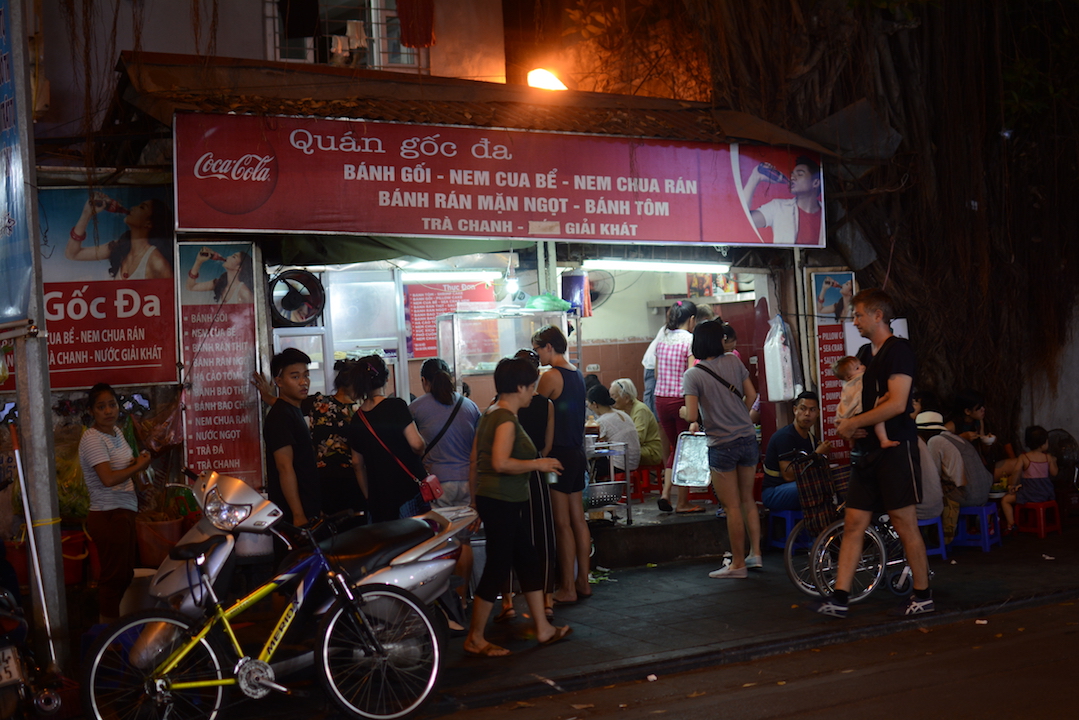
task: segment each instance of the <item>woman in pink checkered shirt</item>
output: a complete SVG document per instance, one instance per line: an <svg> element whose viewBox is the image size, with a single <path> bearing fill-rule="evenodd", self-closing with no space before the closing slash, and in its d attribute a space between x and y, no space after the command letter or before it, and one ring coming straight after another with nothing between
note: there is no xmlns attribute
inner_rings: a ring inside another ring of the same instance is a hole
<svg viewBox="0 0 1079 720"><path fill-rule="evenodd" d="M657 419L669 442L670 450L665 464L667 469L662 493L657 502L661 511L668 512L675 510L682 514L703 511L701 507L692 505L688 500L688 487L678 486L677 506L672 507L670 500L672 486L670 474L679 433L689 430L687 422L679 416L683 404L682 375L692 364L691 347L693 330L696 322L697 306L689 301L678 301L668 309L666 326L669 331L656 346L656 376L655 399Z"/></svg>

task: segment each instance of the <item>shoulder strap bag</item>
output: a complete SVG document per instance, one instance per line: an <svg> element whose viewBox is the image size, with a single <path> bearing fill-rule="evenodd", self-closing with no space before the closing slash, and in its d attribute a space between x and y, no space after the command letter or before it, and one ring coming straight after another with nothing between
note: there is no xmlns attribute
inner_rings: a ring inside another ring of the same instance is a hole
<svg viewBox="0 0 1079 720"><path fill-rule="evenodd" d="M429 474L422 480L416 477L411 471L386 445L375 431L366 418L364 413L361 409L357 414L366 427L379 443L404 471L408 475L412 476L419 487L420 493L424 501L429 503L443 495L443 491L437 477L433 474Z"/></svg>
<svg viewBox="0 0 1079 720"><path fill-rule="evenodd" d="M459 411L463 402L464 396L461 394L448 419L442 428L436 436L427 446L421 458L421 462L429 454L434 446L438 443L449 428Z"/></svg>
<svg viewBox="0 0 1079 720"><path fill-rule="evenodd" d="M716 379L724 386L741 399L744 399L744 394L738 389L702 363L698 363L695 367L704 371Z"/></svg>

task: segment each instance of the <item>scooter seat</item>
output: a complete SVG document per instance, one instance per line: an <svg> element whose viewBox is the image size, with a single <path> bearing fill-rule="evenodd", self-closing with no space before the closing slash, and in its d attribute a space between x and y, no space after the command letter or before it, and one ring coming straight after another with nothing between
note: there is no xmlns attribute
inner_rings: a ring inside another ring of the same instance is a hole
<svg viewBox="0 0 1079 720"><path fill-rule="evenodd" d="M406 518L359 527L338 534L319 543L320 547L332 563L340 567L356 580L388 565L396 556L422 542L434 537L435 531L427 522L414 518Z"/></svg>

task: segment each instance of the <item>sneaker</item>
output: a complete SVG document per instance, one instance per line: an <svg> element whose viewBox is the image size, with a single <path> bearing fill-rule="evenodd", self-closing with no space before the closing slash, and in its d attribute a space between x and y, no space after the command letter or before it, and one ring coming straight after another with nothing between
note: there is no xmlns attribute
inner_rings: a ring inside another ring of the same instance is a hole
<svg viewBox="0 0 1079 720"><path fill-rule="evenodd" d="M848 605L844 604L840 604L829 598L821 602L815 604L811 606L813 610L819 614L835 618L846 619L848 612Z"/></svg>
<svg viewBox="0 0 1079 720"><path fill-rule="evenodd" d="M746 567L735 569L728 565L709 573L709 578L720 579L746 579L748 576L748 572Z"/></svg>
<svg viewBox="0 0 1079 720"><path fill-rule="evenodd" d="M747 568L757 570L763 568L762 557L759 555L750 555L746 557L745 562Z"/></svg>
<svg viewBox="0 0 1079 720"><path fill-rule="evenodd" d="M933 613L935 609L933 598L922 600L918 599L915 595L911 595L907 603L903 606L894 608L888 612L888 616L900 617Z"/></svg>

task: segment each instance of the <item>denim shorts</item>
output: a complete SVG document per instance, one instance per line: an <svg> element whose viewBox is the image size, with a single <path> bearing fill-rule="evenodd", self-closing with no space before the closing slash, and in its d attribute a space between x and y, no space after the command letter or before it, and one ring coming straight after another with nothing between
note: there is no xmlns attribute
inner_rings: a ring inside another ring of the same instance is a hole
<svg viewBox="0 0 1079 720"><path fill-rule="evenodd" d="M708 451L709 468L719 472L728 472L734 470L738 467L756 467L759 461L759 449L755 437L742 437L721 445L709 446Z"/></svg>

